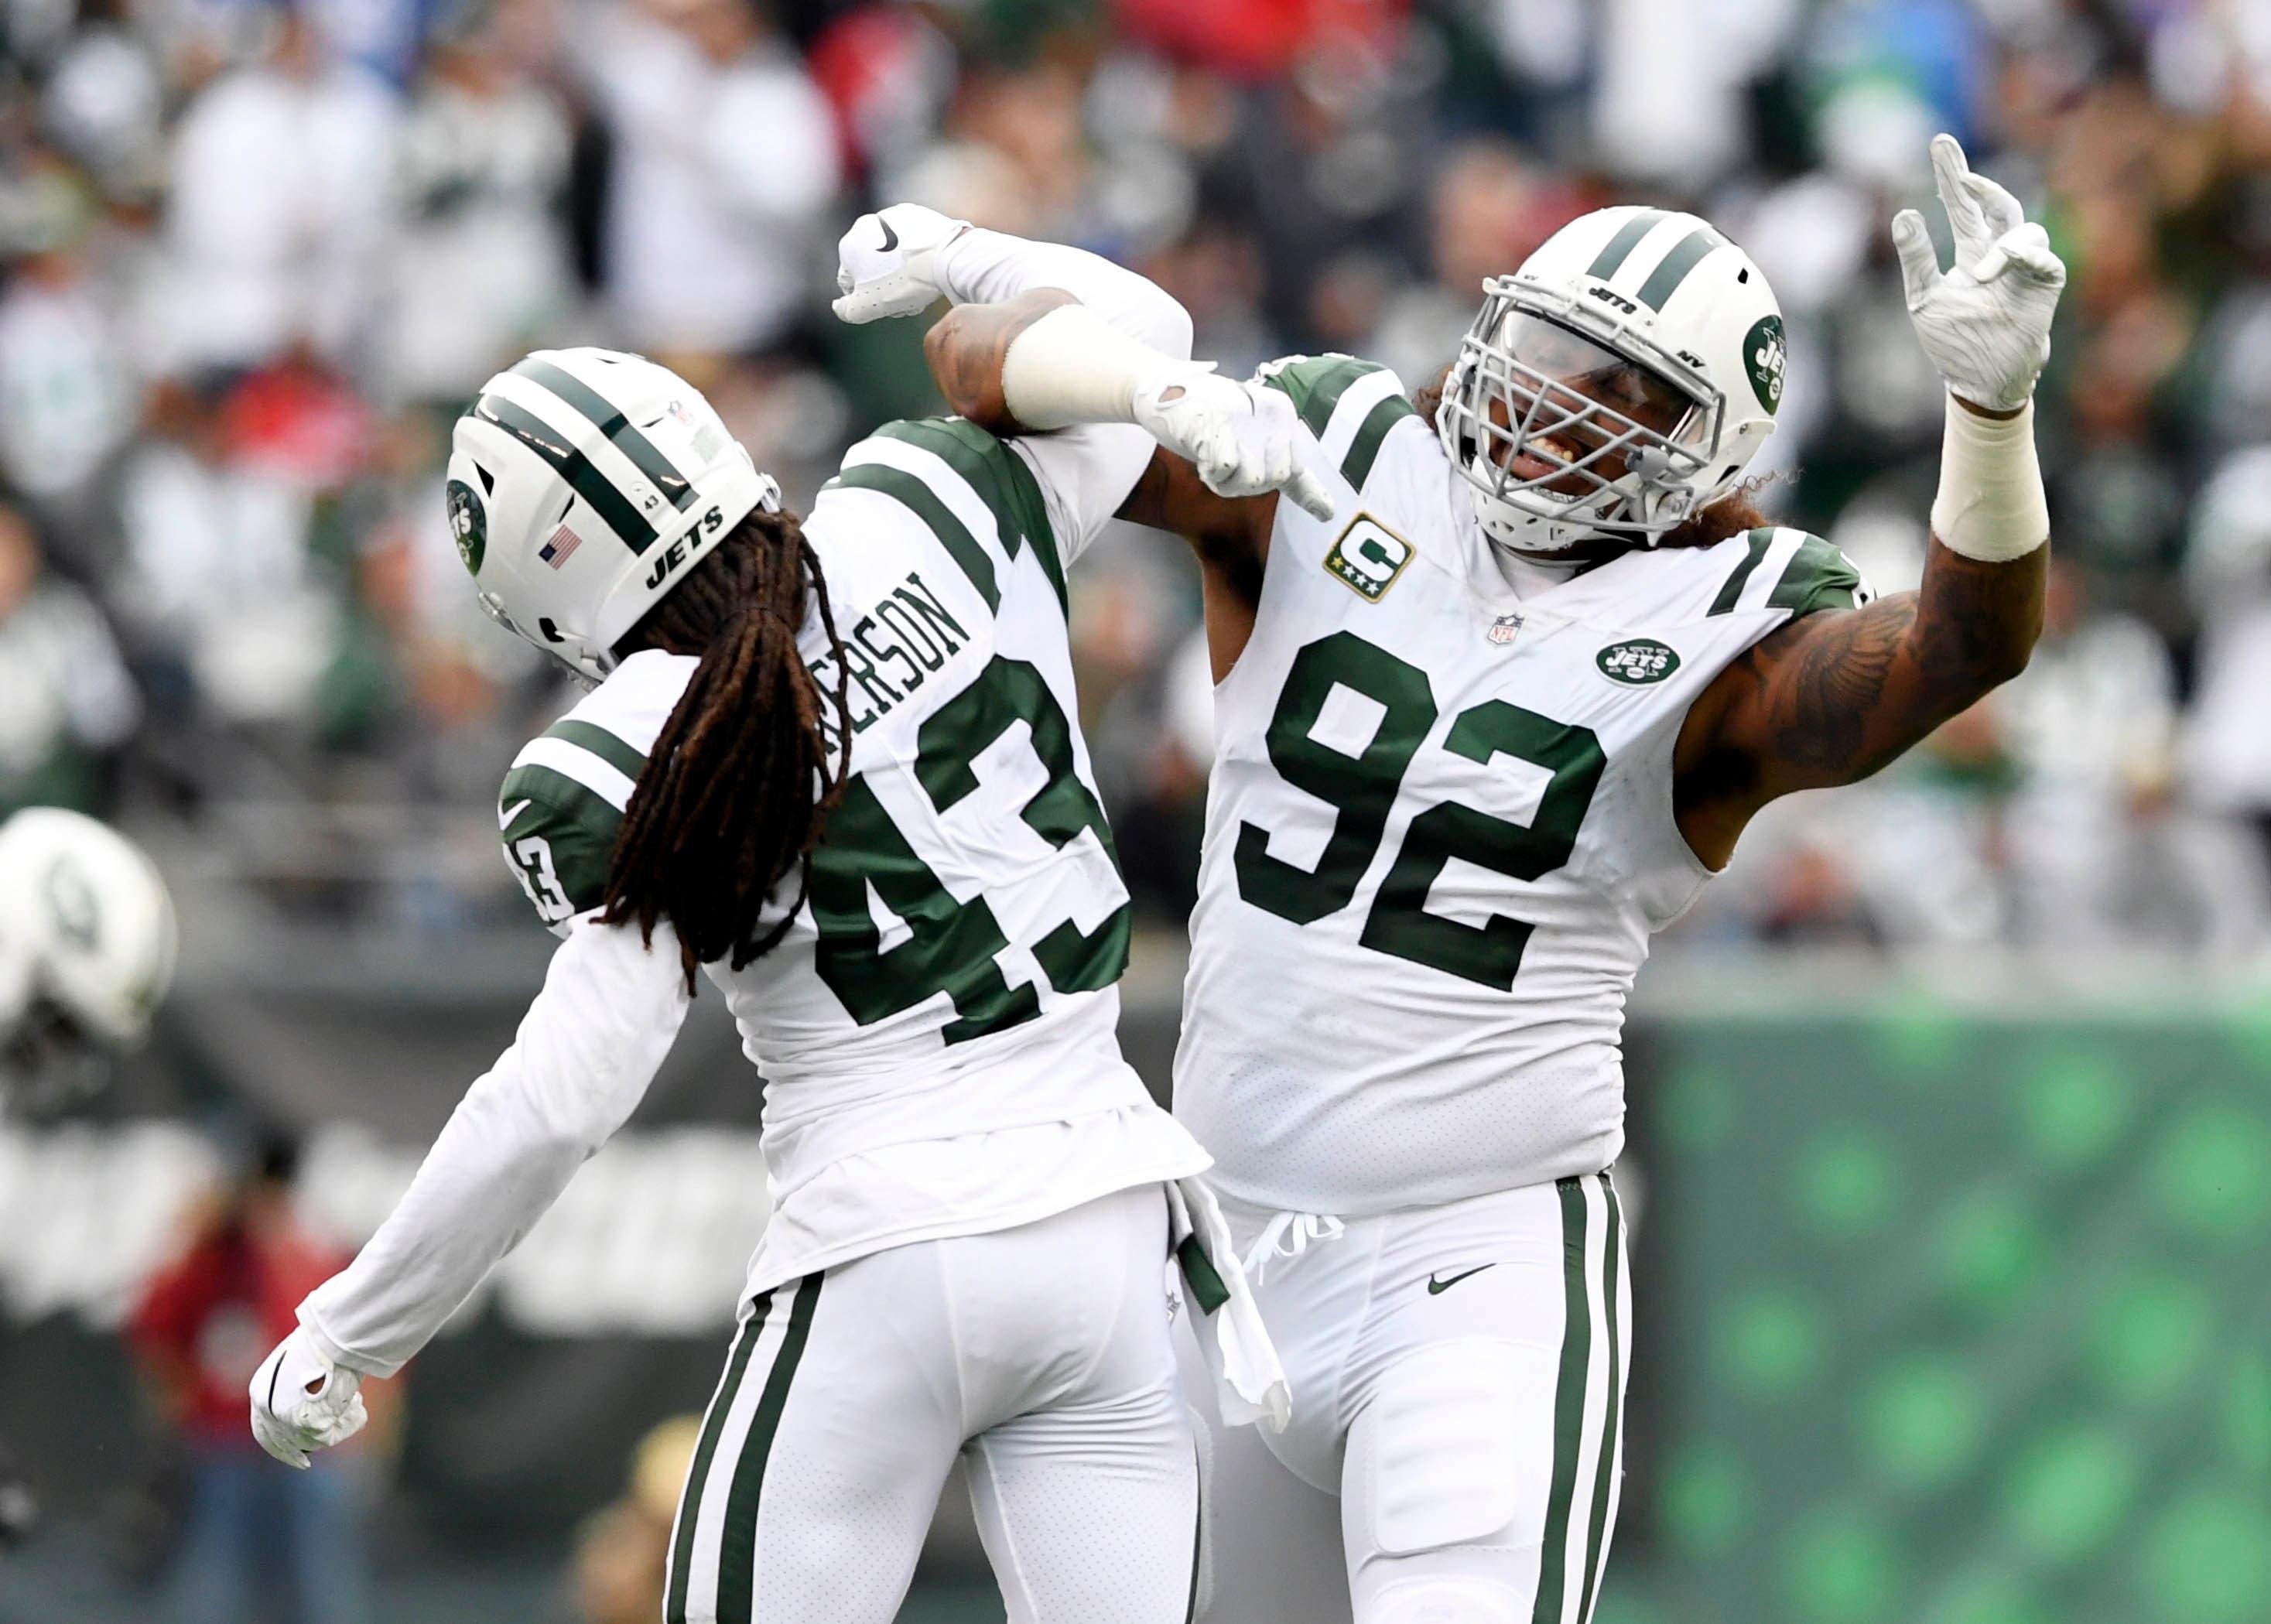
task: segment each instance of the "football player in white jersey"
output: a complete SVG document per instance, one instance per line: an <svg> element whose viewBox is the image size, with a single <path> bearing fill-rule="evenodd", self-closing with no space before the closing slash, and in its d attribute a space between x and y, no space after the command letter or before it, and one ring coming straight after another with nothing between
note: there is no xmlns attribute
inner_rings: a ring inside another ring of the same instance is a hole
<svg viewBox="0 0 2271 1624"><path fill-rule="evenodd" d="M514 1044L470 1090L396 1209L351 1266L315 1292L250 1388L255 1434L294 1465L362 1425L361 1378L393 1373L435 1333L638 1103L704 975L726 1000L765 1080L763 1151L775 1200L676 1517L663 1612L669 1624L884 1624L897 1613L943 1481L961 1456L1011 1619L1167 1624L1187 1616L1195 1556L1197 1468L1168 1334L1167 1257L1178 1249L1245 1401L1283 1415L1284 1392L1205 1191L1200 1145L1150 1099L1115 1041L1128 904L1076 721L1063 572L1134 488L1155 446L1139 427L1098 427L1011 446L964 421L893 423L855 447L801 522L692 387L641 357L589 349L540 352L491 379L456 428L445 493L463 558L494 617L598 685L512 764L497 811L507 860L561 944ZM938 281L982 302L1064 289L1128 341L1187 355L1188 317L1152 286L1084 253L972 232L935 257Z"/></svg>
<svg viewBox="0 0 2271 1624"><path fill-rule="evenodd" d="M999 432L1136 420L1166 377L1183 377L1183 444L1167 438L1122 514L1185 535L1203 560L1217 738L1174 1106L1218 1157L1217 1181L1297 1397L1285 1434L1220 1439L1211 1617L1233 1624L1353 1616L1365 1624L1584 1624L1593 1611L1617 1509L1630 1295L1612 1166L1622 1146L1621 1010L1650 935L1685 910L1765 802L1874 771L2024 666L2042 617L2048 523L2029 407L2064 272L2042 231L1945 136L1932 154L1956 250L1945 273L1914 211L1893 222L1914 328L1948 388L1941 485L1921 590L1876 600L1834 547L1759 518L1739 481L1773 426L1785 367L1782 320L1759 267L1704 220L1657 208L1612 208L1573 221L1510 275L1493 279L1456 358L1416 406L1389 372L1348 357L1287 361L1263 371L1300 418L1292 436L1226 381L1192 377L1046 295L950 315L930 342L956 408ZM1331 521L1272 494L1236 494L1241 467L1279 476L1287 456L1324 481ZM1337 1546L1348 1588L1320 1613L1298 1576Z"/></svg>

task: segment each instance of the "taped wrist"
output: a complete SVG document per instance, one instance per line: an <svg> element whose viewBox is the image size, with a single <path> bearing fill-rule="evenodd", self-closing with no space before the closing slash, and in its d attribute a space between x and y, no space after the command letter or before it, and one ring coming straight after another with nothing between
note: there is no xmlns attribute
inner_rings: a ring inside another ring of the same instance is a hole
<svg viewBox="0 0 2271 1624"><path fill-rule="evenodd" d="M1084 306L1075 304L1053 309L1013 339L1002 360L1001 380L1004 401L1018 421L1033 429L1049 429L1084 423L1135 423L1134 401L1140 389L1164 384L1193 367L1123 334Z"/></svg>
<svg viewBox="0 0 2271 1624"><path fill-rule="evenodd" d="M2032 401L2010 419L1987 419L1962 406L1951 395L1947 403L1940 480L1931 514L1932 533L1951 551L1983 562L2008 562L2030 553L2049 540L2046 497L2035 446Z"/></svg>

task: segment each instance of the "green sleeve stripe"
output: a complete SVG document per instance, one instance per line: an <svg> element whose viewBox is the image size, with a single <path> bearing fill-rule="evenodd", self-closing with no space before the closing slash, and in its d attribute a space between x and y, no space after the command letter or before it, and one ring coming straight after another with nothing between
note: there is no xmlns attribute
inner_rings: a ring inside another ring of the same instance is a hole
<svg viewBox="0 0 2271 1624"><path fill-rule="evenodd" d="M614 485L555 428L500 394L483 395L476 405L475 413L519 437L535 454L554 468L635 554L642 554L656 541L656 528Z"/></svg>
<svg viewBox="0 0 2271 1624"><path fill-rule="evenodd" d="M990 611L999 612L1000 592L993 564L982 547L938 495L913 474L885 464L866 463L849 466L823 488L865 489L889 496L905 508L931 531L976 588Z"/></svg>
<svg viewBox="0 0 2271 1624"><path fill-rule="evenodd" d="M1774 530L1770 527L1754 529L1748 533L1748 552L1744 559L1729 577L1708 611L1709 615L1726 615L1733 611L1744 588L1772 545Z"/></svg>
<svg viewBox="0 0 2271 1624"><path fill-rule="evenodd" d="M1324 357L1296 361L1265 376L1263 382L1286 394L1293 402L1299 417L1314 435L1322 439L1342 395L1359 377L1384 369L1376 364L1345 357Z"/></svg>
<svg viewBox="0 0 2271 1624"><path fill-rule="evenodd" d="M1418 416L1416 410L1404 397L1392 395L1377 402L1365 418L1342 465L1342 474L1351 486L1361 492L1387 435L1402 421Z"/></svg>
<svg viewBox="0 0 2271 1624"><path fill-rule="evenodd" d="M895 439L933 452L954 468L993 512L1005 551L1014 559L1022 543L1029 540L1063 608L1069 605L1063 566L1042 494L1030 467L997 437L965 419L948 419L896 421L877 430L878 436Z"/></svg>
<svg viewBox="0 0 2271 1624"><path fill-rule="evenodd" d="M1723 239L1709 227L1698 228L1681 240L1665 256L1641 287L1636 295L1640 302L1658 311L1700 261L1723 244Z"/></svg>
<svg viewBox="0 0 2271 1624"><path fill-rule="evenodd" d="M563 719L547 730L545 735L577 745L600 758L636 783L646 765L646 756L615 734L594 724L571 718Z"/></svg>
<svg viewBox="0 0 2271 1624"><path fill-rule="evenodd" d="M520 864L515 846L532 837L547 841L559 887L578 913L599 905L604 898L615 843L623 816L594 792L548 767L525 764L508 773L500 795L501 811L527 801L502 833L509 860Z"/></svg>
<svg viewBox="0 0 2271 1624"><path fill-rule="evenodd" d="M1850 609L1856 607L1856 593L1862 582L1857 570L1838 548L1818 537L1806 537L1768 600L1768 607L1790 610L1793 619L1821 610L1834 608Z"/></svg>
<svg viewBox="0 0 2271 1624"><path fill-rule="evenodd" d="M691 505L696 494L689 481L617 407L570 374L550 363L531 356L511 369L513 374L540 384L591 419L605 436L681 511Z"/></svg>

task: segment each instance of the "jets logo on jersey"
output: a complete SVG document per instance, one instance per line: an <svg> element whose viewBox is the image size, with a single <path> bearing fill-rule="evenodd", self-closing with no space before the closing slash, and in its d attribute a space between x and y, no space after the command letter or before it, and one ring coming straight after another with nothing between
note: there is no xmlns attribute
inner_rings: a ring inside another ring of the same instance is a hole
<svg viewBox="0 0 2271 1624"><path fill-rule="evenodd" d="M1601 650L1595 659L1597 668L1611 680L1629 686L1646 686L1664 681L1677 670L1681 660L1675 650L1653 638L1635 638L1615 644Z"/></svg>
<svg viewBox="0 0 2271 1624"><path fill-rule="evenodd" d="M1341 535L1323 561L1325 570L1370 602L1379 602L1412 557L1412 546L1367 516L1359 515Z"/></svg>

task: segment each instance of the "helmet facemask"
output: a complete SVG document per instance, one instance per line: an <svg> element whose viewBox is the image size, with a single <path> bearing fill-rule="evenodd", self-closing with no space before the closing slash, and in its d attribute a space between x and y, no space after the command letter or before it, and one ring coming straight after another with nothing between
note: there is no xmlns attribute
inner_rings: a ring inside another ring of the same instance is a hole
<svg viewBox="0 0 2271 1624"><path fill-rule="evenodd" d="M1438 415L1438 431L1455 464L1476 491L1478 516L1493 540L1524 553L1561 554L1598 536L1646 546L1687 519L1706 499L1724 417L1724 395L1649 338L1537 282L1498 277L1485 284L1485 298L1446 381Z"/></svg>

